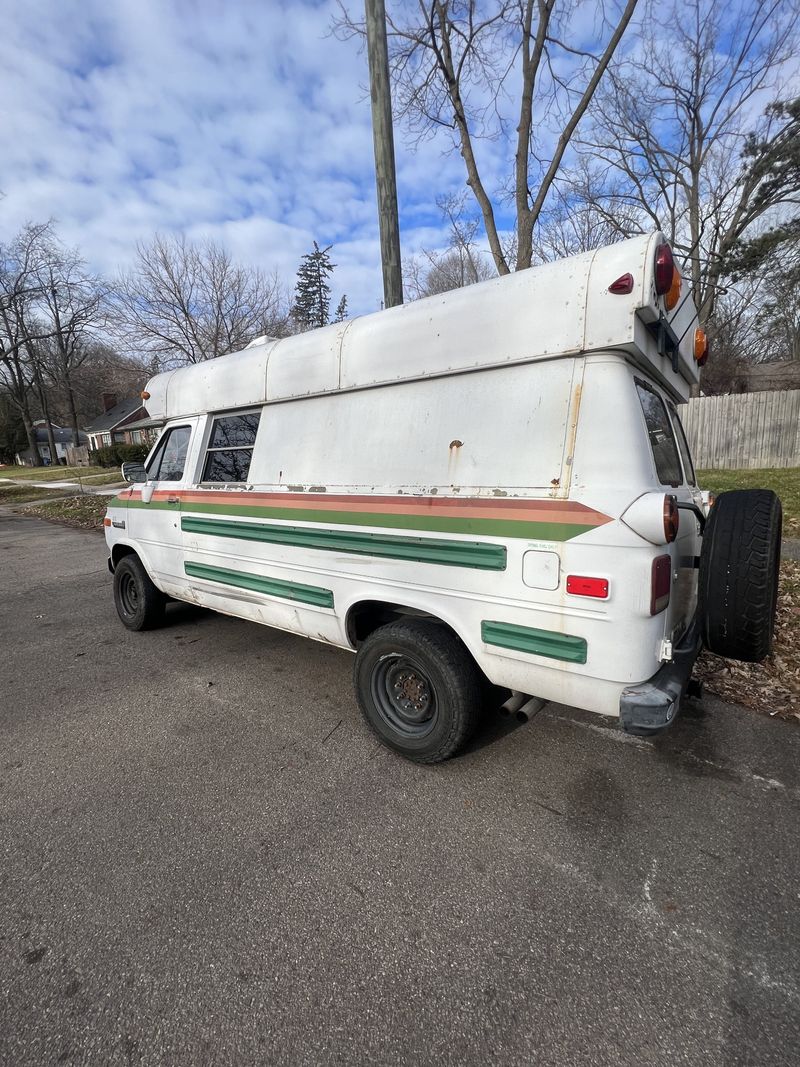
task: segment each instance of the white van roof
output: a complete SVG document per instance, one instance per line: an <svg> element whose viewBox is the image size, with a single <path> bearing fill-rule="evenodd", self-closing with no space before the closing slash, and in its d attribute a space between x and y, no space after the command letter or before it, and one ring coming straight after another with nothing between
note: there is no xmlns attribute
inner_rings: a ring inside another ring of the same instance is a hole
<svg viewBox="0 0 800 1067"><path fill-rule="evenodd" d="M660 355L655 337L663 303L654 292L655 249L666 240L655 233L283 339L260 338L242 351L158 375L148 382L146 406L150 417L168 420L199 413L227 410L315 395L471 371L476 369L609 350L621 350L658 380L678 400L686 399L699 374L692 354L694 306L686 287L674 312L667 317L674 350ZM624 273L633 276L632 292L621 295L609 292L609 286Z"/></svg>

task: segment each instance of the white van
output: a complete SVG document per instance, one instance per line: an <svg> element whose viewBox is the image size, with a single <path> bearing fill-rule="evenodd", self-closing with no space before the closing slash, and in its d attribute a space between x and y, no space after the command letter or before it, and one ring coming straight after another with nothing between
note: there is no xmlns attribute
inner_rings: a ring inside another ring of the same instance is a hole
<svg viewBox="0 0 800 1067"><path fill-rule="evenodd" d="M166 424L145 465L124 465L131 486L111 501L105 523L117 609L124 625L136 631L160 623L170 597L354 650L356 693L366 720L385 743L413 760L436 763L459 751L477 724L488 682L511 691L518 707L529 695L619 717L629 732L654 733L673 721L702 639L716 652L755 660L767 654L772 637L780 540L780 503L764 491L724 494L710 512L698 486L677 408L695 382L707 347L665 238L658 233L282 340L262 339L241 352L155 376L143 394L149 415Z"/></svg>

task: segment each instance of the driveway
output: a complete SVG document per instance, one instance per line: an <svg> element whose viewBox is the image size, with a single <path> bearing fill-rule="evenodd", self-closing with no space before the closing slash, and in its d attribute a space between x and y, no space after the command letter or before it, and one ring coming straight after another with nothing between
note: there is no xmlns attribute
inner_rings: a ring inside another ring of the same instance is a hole
<svg viewBox="0 0 800 1067"><path fill-rule="evenodd" d="M800 734L795 728L705 699L657 743L625 737L610 720L550 704L525 727L494 717L466 756L433 769L410 765L381 748L360 720L351 692L349 653L176 604L168 628L139 636L125 631L115 617L102 537L7 514L0 517L0 1060L6 1064L318 1064L789 1064L800 1045L798 826Z"/></svg>

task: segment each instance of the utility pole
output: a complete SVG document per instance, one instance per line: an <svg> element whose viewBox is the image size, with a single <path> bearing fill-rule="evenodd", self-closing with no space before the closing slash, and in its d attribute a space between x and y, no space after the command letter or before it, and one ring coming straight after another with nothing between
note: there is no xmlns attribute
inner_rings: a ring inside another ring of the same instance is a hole
<svg viewBox="0 0 800 1067"><path fill-rule="evenodd" d="M380 238L385 305L390 307L402 304L403 300L393 129L384 0L365 0L366 30L369 70Z"/></svg>

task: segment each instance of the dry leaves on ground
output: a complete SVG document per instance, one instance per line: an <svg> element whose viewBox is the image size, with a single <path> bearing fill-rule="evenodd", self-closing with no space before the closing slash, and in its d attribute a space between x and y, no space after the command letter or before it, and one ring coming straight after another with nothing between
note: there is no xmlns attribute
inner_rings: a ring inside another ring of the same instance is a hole
<svg viewBox="0 0 800 1067"><path fill-rule="evenodd" d="M84 529L102 529L109 498L104 496L83 495L64 498L40 505L27 507L21 510L28 514Z"/></svg>
<svg viewBox="0 0 800 1067"><path fill-rule="evenodd" d="M781 572L774 651L762 664L744 663L723 658L704 651L698 661L695 670L695 676L703 681L709 690L727 700L769 715L800 721L800 562L784 559L781 564Z"/></svg>

